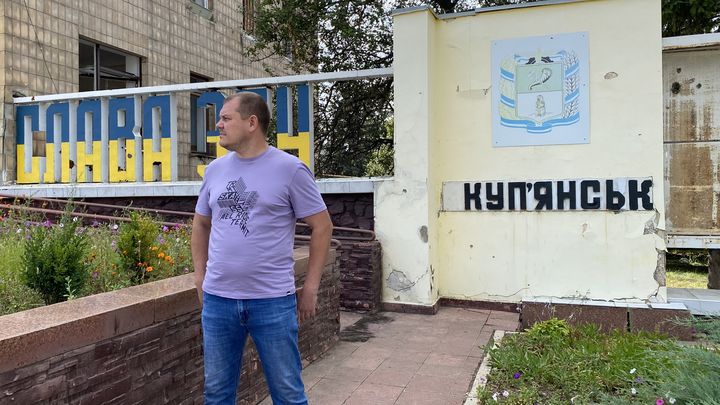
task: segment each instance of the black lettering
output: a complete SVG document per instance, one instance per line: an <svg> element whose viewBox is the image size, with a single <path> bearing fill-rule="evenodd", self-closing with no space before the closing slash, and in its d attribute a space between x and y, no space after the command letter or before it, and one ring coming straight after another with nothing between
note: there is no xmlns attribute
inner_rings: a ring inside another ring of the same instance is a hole
<svg viewBox="0 0 720 405"><path fill-rule="evenodd" d="M569 188L568 192L564 191L564 181L556 181L557 199L558 209L565 209L565 200L568 200L569 204L569 209L574 210L576 209L576 182L572 180L568 182Z"/></svg>
<svg viewBox="0 0 720 405"><path fill-rule="evenodd" d="M474 201L474 206L476 210L481 210L481 199L480 195L481 191L481 183L474 183L474 189L472 193L470 190L470 183L464 183L464 192L465 210L471 210L471 202Z"/></svg>
<svg viewBox="0 0 720 405"><path fill-rule="evenodd" d="M551 210L553 209L552 196L552 182L546 181L534 183L534 197L537 203L534 210L543 210L541 209Z"/></svg>
<svg viewBox="0 0 720 405"><path fill-rule="evenodd" d="M652 180L643 180L638 190L638 180L629 180L628 184L629 194L629 202L630 210L638 210L638 199L642 199L642 208L645 210L653 210L653 205L651 198Z"/></svg>
<svg viewBox="0 0 720 405"><path fill-rule="evenodd" d="M625 196L621 192L614 190L614 180L606 180L606 209L616 211L621 210L625 203Z"/></svg>
<svg viewBox="0 0 720 405"><path fill-rule="evenodd" d="M580 183L581 193L581 209L600 209L601 200L599 197L595 197L591 200L588 200L589 193L589 189L596 193L600 191L600 182L596 180L585 180Z"/></svg>
<svg viewBox="0 0 720 405"><path fill-rule="evenodd" d="M500 182L496 184L497 188L497 192L495 195L492 191L492 183L486 183L486 199L487 201L486 206L488 210L502 210L504 206L504 183Z"/></svg>
<svg viewBox="0 0 720 405"><path fill-rule="evenodd" d="M509 210L516 210L516 191L518 192L520 200L520 210L527 210L527 195L525 190L526 184L525 182L510 182L508 185Z"/></svg>

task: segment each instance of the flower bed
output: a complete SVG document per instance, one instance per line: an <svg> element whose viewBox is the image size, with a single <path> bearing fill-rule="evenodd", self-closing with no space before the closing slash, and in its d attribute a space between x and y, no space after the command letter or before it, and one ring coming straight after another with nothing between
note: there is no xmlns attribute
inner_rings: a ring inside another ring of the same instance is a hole
<svg viewBox="0 0 720 405"><path fill-rule="evenodd" d="M502 343L489 351L491 369L485 385L479 388L477 402L481 404L566 404L570 403L583 404L593 403L612 404L716 404L720 395L720 355L717 351L718 339L709 333L709 347L681 344L663 335L620 331L604 333L596 326L588 324L571 328L565 321L553 319L537 324L523 333L505 336ZM715 329L720 329L720 321L715 320Z"/></svg>
<svg viewBox="0 0 720 405"><path fill-rule="evenodd" d="M67 211L57 222L43 218L11 213L0 218L0 315L11 313L71 299L115 290L192 272L192 263L189 245L190 227L185 225L166 226L147 215L129 212L130 222L112 223L102 223L95 221L86 225L77 217Z"/></svg>

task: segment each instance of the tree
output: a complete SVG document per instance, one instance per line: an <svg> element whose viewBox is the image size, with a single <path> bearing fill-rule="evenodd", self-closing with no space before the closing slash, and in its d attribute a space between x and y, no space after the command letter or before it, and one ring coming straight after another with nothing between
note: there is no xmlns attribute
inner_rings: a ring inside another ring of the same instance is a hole
<svg viewBox="0 0 720 405"><path fill-rule="evenodd" d="M662 20L663 36L674 36L687 35L717 32L720 24L720 0L663 0L662 7Z"/></svg>
<svg viewBox="0 0 720 405"><path fill-rule="evenodd" d="M262 0L256 20L256 45L250 49L250 55L260 59L273 54L285 54L290 50L290 68L295 71L345 71L388 67L392 65L392 38L390 10L381 0L286 0L280 7L276 0ZM363 176L372 152L384 147L392 147L392 139L387 138L386 123L392 113L392 79L369 80L321 84L317 86L315 113L315 131L316 173L320 176Z"/></svg>

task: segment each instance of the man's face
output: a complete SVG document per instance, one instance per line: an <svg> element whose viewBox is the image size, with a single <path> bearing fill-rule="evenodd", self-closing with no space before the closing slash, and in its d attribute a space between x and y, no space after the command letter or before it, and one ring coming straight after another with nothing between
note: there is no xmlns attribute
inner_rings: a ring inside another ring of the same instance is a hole
<svg viewBox="0 0 720 405"><path fill-rule="evenodd" d="M216 125L219 131L219 145L229 150L235 151L240 147L248 142L251 137L251 132L254 128L253 122L257 123L257 118L253 116L242 118L238 110L240 100L234 99L229 102L224 104L220 112L220 118Z"/></svg>

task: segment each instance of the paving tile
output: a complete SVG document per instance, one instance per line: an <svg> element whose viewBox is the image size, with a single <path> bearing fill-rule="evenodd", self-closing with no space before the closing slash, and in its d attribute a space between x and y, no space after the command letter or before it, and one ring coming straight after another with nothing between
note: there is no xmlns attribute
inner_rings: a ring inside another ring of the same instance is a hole
<svg viewBox="0 0 720 405"><path fill-rule="evenodd" d="M308 402L313 404L324 405L342 404L360 384L359 382L348 381L340 379L323 378L308 391Z"/></svg>
<svg viewBox="0 0 720 405"><path fill-rule="evenodd" d="M466 357L475 346L476 348L475 339L447 339L434 349L434 352L439 353Z"/></svg>
<svg viewBox="0 0 720 405"><path fill-rule="evenodd" d="M448 393L427 392L413 391L406 389L399 397L395 404L396 405L462 405L466 398L467 397Z"/></svg>
<svg viewBox="0 0 720 405"><path fill-rule="evenodd" d="M365 355L361 356L353 354L338 365L350 368L357 368L361 369L374 370L381 364L386 360L386 357L381 355Z"/></svg>
<svg viewBox="0 0 720 405"><path fill-rule="evenodd" d="M357 382L361 382L365 380L373 371L372 369L358 368L354 368L342 366L337 366L328 370L328 371L325 377L333 379L340 379L346 381Z"/></svg>
<svg viewBox="0 0 720 405"><path fill-rule="evenodd" d="M317 361L309 366L302 370L302 379L306 390L309 390L311 388L325 376L330 369L329 367L321 366Z"/></svg>
<svg viewBox="0 0 720 405"><path fill-rule="evenodd" d="M437 352L432 352L434 353L430 353L424 362L424 365L431 365L458 366L462 364L466 360L467 356L462 356L446 354L441 353Z"/></svg>
<svg viewBox="0 0 720 405"><path fill-rule="evenodd" d="M405 388L406 387L415 374L416 370L412 370L400 368L384 368L381 366L370 374L364 383L381 384Z"/></svg>
<svg viewBox="0 0 720 405"><path fill-rule="evenodd" d="M390 405L395 403L395 402L402 392L404 388L393 386L380 384L364 383L357 388L345 402L346 405L367 405L371 404L380 405L386 404Z"/></svg>
<svg viewBox="0 0 720 405"><path fill-rule="evenodd" d="M340 311L340 328L343 329L353 324L362 318L364 316L361 314L355 313L347 311Z"/></svg>
<svg viewBox="0 0 720 405"><path fill-rule="evenodd" d="M387 358L392 354L395 349L387 347L381 347L376 344L376 340L377 339L373 338L355 350L350 357L378 357Z"/></svg>
<svg viewBox="0 0 720 405"><path fill-rule="evenodd" d="M409 363L422 364L426 359L431 352L431 349L415 350L404 347L396 350L385 360L395 363Z"/></svg>
<svg viewBox="0 0 720 405"><path fill-rule="evenodd" d="M454 376L422 375L416 373L406 387L406 391L417 391L430 392L449 393L454 385L457 384L457 378Z"/></svg>

